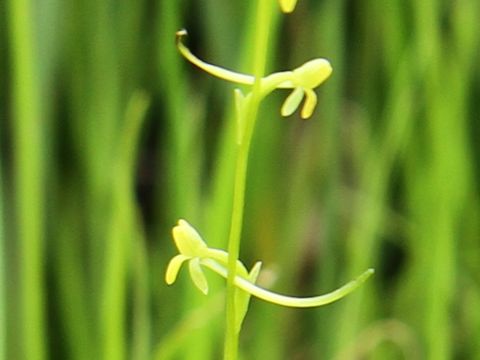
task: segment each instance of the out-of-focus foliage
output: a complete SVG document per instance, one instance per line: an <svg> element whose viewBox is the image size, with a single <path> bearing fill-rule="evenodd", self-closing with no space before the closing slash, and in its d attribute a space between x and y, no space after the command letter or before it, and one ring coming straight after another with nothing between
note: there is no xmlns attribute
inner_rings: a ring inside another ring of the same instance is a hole
<svg viewBox="0 0 480 360"><path fill-rule="evenodd" d="M223 337L224 283L207 274L210 289L208 297L195 290L182 270L174 286L165 286L163 273L175 250L170 231L178 218L188 218L213 248L225 248L231 202L234 138L233 86L204 75L183 60L175 48L175 31L188 28L190 48L204 60L243 72L249 73L255 1L206 0L202 1L0 0L0 359L220 359ZM477 99L480 94L479 1L380 1L302 0L290 16L281 15L276 1L271 1L275 17L268 67L271 72L296 68L310 58L327 57L333 66L333 76L318 90L319 102L311 120L303 121L297 113L284 120L278 110L288 93L272 94L261 109L251 155L241 258L248 268L260 259L264 264L257 283L282 292L304 296L329 291L372 265L377 274L360 290L340 302L318 309L290 310L252 300L239 347L244 359L472 359L480 353L480 233L479 160L480 112Z"/></svg>

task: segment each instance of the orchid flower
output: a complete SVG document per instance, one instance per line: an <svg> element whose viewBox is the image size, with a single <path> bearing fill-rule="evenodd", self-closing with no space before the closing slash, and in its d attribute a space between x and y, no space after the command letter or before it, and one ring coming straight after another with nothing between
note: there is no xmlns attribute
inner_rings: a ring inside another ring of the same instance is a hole
<svg viewBox="0 0 480 360"><path fill-rule="evenodd" d="M271 74L262 78L260 84L260 91L261 99L276 89L292 89L291 93L286 99L281 109L281 116L289 116L295 112L305 96L306 99L301 112L301 116L304 120L310 118L317 103L317 97L313 89L322 84L332 74L332 68L328 60L322 58L318 58L309 61L292 71L284 71ZM186 30L180 30L176 34L178 48L181 53L187 60L208 73L222 79L239 84L248 85L253 85L255 80L254 76L249 75L236 72L214 65L204 62L197 57L183 44L182 40L187 34ZM245 102L251 98L250 94L244 96L237 88L235 95L237 106L237 110L243 108ZM294 6L295 2L289 1L281 1L281 3L290 4Z"/></svg>
<svg viewBox="0 0 480 360"><path fill-rule="evenodd" d="M175 281L180 268L183 263L188 261L189 265L189 271L193 282L200 291L206 295L209 289L207 281L201 265L208 266L204 263L209 260L220 267L225 273L228 266L228 253L222 250L208 248L206 244L198 233L187 221L180 219L172 231L174 241L180 254L172 258L167 268L165 280L168 285L172 285ZM243 320L248 309L250 298L250 294L239 289L235 295L236 309L237 313L236 320L237 333L240 331ZM254 284L259 274L261 266L261 262L257 262L249 273L241 262L237 261L236 273L241 277L247 281Z"/></svg>
<svg viewBox="0 0 480 360"><path fill-rule="evenodd" d="M173 284L183 263L188 261L190 274L193 282L204 294L208 294L208 284L202 267L208 268L226 279L228 275L228 253L219 249L209 248L196 230L186 221L181 219L173 229L173 239L180 254L172 258L167 267L165 280L168 285ZM356 289L373 274L374 269L368 269L358 277L339 288L327 294L311 297L297 297L282 295L260 287L255 284L261 268L261 262L257 262L249 273L241 261L237 261L236 277L234 283L238 291L236 295L237 317L237 329L240 330L241 324L246 313L251 295L274 304L290 307L304 308L322 306L337 301Z"/></svg>

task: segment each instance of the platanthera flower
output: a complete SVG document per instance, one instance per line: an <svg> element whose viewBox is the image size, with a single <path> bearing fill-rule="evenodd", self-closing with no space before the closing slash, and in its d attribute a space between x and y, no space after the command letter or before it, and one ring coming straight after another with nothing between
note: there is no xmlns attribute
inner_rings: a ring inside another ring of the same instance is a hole
<svg viewBox="0 0 480 360"><path fill-rule="evenodd" d="M221 271L226 279L228 263L228 253L222 250L208 248L206 244L198 233L187 221L180 219L172 231L174 241L180 254L172 258L167 268L165 280L168 285L174 284L180 268L183 263L188 261L189 265L189 270L192 280L199 290L206 295L209 289L207 281L201 265L214 269L215 272ZM239 332L244 318L247 311L250 299L250 294L238 288L235 295L236 311L236 324L237 332ZM257 262L249 273L241 262L237 260L237 266L236 270L237 276L255 285L261 266L261 262Z"/></svg>
<svg viewBox="0 0 480 360"><path fill-rule="evenodd" d="M188 261L190 274L194 283L204 294L208 294L208 284L202 267L208 268L226 279L228 275L228 253L219 249L209 248L195 229L186 220L179 220L177 225L173 229L173 238L179 253L171 259L166 271L166 284L174 284L182 264ZM279 305L302 308L322 306L338 300L353 291L372 275L375 270L369 269L354 280L335 290L324 295L302 298L283 295L261 288L255 284L261 268L261 262L257 262L249 273L241 261L237 261L236 277L233 282L237 288L236 300L237 314L237 329L240 330L241 324L246 313L251 295L263 300Z"/></svg>
<svg viewBox="0 0 480 360"><path fill-rule="evenodd" d="M260 96L263 98L276 89L292 89L292 91L285 101L281 109L282 116L288 116L294 113L300 105L305 96L305 101L301 112L301 116L304 120L310 118L317 103L317 96L313 90L324 82L332 74L332 68L328 60L322 58L318 58L309 61L292 71L284 71L271 74L262 78L260 82ZM186 30L181 30L177 32L177 46L182 55L193 64L210 74L222 79L232 82L245 85L253 85L255 80L253 76L232 71L204 62L191 53L191 51L183 44L182 40L187 34ZM246 101L250 100L250 94L244 95L237 88L236 93L237 110L241 110L244 106ZM288 8L295 5L295 1L281 1L279 2Z"/></svg>

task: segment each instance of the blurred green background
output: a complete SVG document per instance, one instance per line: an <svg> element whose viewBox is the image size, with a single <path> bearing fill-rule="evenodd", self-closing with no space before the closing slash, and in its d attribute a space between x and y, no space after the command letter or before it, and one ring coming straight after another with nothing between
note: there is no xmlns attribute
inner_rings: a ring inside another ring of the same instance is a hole
<svg viewBox="0 0 480 360"><path fill-rule="evenodd" d="M211 276L212 288L207 298L195 289L183 269L175 286L166 287L163 274L169 259L176 253L169 231L179 218L185 218L199 230L211 247L226 248L230 213L234 154L233 85L212 78L185 62L175 49L174 32L182 27L189 29L189 47L203 59L236 70L249 72L255 1L192 0L0 0L0 359L190 359L221 359L223 336L224 282ZM301 121L298 114L283 120L278 111L287 93L275 92L262 106L251 153L241 257L249 268L257 259L265 262L260 284L283 293L306 296L330 291L371 266L378 271L360 290L337 303L317 309L292 310L253 300L239 342L243 359L480 359L480 145L480 52L479 0L391 0L385 1L299 0L296 12L285 18L276 7L268 68L272 71L291 69L314 57L327 57L334 66L334 76L318 89L319 103L312 120Z"/></svg>

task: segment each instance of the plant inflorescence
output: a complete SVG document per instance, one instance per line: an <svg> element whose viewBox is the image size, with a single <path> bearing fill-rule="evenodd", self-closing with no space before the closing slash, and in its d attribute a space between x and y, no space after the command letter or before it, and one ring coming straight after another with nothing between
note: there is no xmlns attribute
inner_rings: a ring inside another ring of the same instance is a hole
<svg viewBox="0 0 480 360"><path fill-rule="evenodd" d="M255 285L261 269L261 262L257 262L250 271L238 258L243 215L246 174L250 144L253 133L258 108L262 100L276 89L291 89L291 93L285 100L280 110L281 116L291 116L304 102L299 114L304 120L311 117L317 104L317 96L314 90L330 77L332 70L331 64L327 59L317 58L306 62L294 70L277 72L262 76L264 63L257 51L256 58L255 75L242 74L205 62L194 55L183 42L187 34L186 30L179 30L176 35L177 48L186 59L204 71L216 77L238 84L252 86L251 91L245 94L239 89L234 90L237 125L236 139L237 149L237 159L235 172L234 195L228 251L209 247L194 227L182 218L173 229L173 238L179 253L169 263L166 273L166 284L173 284L183 263L188 262L190 275L195 286L207 295L209 287L202 268L207 268L227 279L227 310L225 352L225 359L237 359L238 335L252 295L266 301L283 306L303 308L321 306L339 300L354 290L373 274L374 269L368 269L354 280L325 295L303 298L281 295ZM269 0L259 0L257 26L268 33L268 16L262 19L261 15L268 7L262 7L262 3L267 5ZM296 5L296 0L279 0L280 7L284 13L292 12ZM259 39L268 39L268 34L259 34ZM262 48L262 41L258 40L256 49Z"/></svg>

